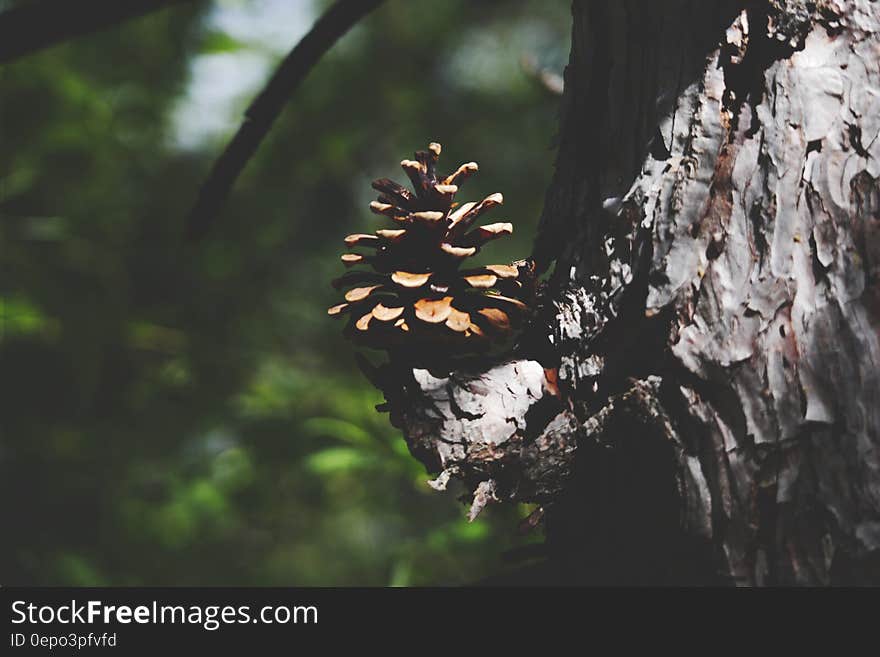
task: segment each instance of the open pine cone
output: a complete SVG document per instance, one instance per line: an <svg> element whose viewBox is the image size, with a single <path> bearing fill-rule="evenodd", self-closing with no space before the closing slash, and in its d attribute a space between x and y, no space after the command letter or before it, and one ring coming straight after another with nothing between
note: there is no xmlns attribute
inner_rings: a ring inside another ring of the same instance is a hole
<svg viewBox="0 0 880 657"><path fill-rule="evenodd" d="M349 249L362 249L362 253L348 252L341 257L347 268L365 264L371 269L352 269L332 283L338 289L348 288L344 302L330 308L327 313L334 316L349 315L347 334L355 341L366 346L392 350L399 348L446 347L459 351L478 351L511 334L528 311L534 270L530 263L489 265L471 269L460 269L463 261L477 253L486 242L513 233L511 223L494 223L472 228L475 221L488 210L504 201L498 192L478 202L459 204L453 201L461 183L479 169L475 162L465 163L449 176L439 176L434 169L442 147L432 142L426 151L415 152L415 160L402 160L401 165L413 183L414 193L390 179L377 179L372 185L379 193L378 200L371 203L372 212L391 218L395 227L376 230L374 234L351 234L344 240Z"/></svg>

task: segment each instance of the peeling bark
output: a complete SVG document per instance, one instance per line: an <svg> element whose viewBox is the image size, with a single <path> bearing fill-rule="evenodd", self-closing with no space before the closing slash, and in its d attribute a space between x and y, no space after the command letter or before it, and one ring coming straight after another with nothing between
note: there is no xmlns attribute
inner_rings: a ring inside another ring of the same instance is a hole
<svg viewBox="0 0 880 657"><path fill-rule="evenodd" d="M441 491L452 476L464 481L475 494L470 516L472 520L489 501L522 500L550 502L560 493L569 473L579 431L579 422L571 412L562 408L542 366L536 361L522 360L502 363L485 371L468 374L459 371L446 378L435 377L426 370L415 369L406 398L397 402L398 407L407 410L398 421L404 425L411 450L432 469L441 473L432 485Z"/></svg>
<svg viewBox="0 0 880 657"><path fill-rule="evenodd" d="M403 428L414 453L444 480L458 476L476 493L472 514L492 499L544 503L553 581L775 584L880 583L880 309L877 280L880 257L880 5L869 0L734 2L609 2L575 1L572 56L566 75L560 151L534 254L540 268L556 263L545 298L547 335L530 336L510 361L437 377L418 369L388 395L395 421Z"/></svg>

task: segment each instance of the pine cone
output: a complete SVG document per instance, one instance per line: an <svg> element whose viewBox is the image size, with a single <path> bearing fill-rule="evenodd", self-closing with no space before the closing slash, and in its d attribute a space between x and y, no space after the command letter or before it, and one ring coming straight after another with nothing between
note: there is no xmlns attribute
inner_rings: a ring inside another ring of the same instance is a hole
<svg viewBox="0 0 880 657"><path fill-rule="evenodd" d="M477 253L485 243L512 233L512 223L494 223L470 229L479 216L504 201L499 192L480 201L458 204L453 201L461 183L478 170L476 162L465 163L449 176L438 176L434 169L442 147L432 142L426 151L415 152L415 160L403 160L400 164L412 182L415 193L388 179L375 180L372 185L380 194L370 206L373 212L393 219L394 228L377 230L374 234L351 234L343 241L351 249L364 247L364 253L345 253L341 259L347 267L366 265L372 269L354 269L332 282L337 289L348 288L344 302L329 308L328 314L336 316L349 315L347 334L359 344L382 349L437 347L461 351L479 351L510 335L528 313L534 270L529 262L460 269L463 261Z"/></svg>

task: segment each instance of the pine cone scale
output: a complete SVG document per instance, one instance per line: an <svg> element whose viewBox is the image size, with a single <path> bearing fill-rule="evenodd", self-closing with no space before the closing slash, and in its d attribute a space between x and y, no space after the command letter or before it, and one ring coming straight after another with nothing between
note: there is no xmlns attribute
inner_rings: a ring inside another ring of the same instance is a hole
<svg viewBox="0 0 880 657"><path fill-rule="evenodd" d="M348 252L341 257L346 267L370 267L352 269L332 282L337 289L346 289L344 302L328 309L328 315L349 317L348 334L359 343L392 349L402 346L442 346L463 352L486 349L489 336L504 337L528 312L518 266L501 264L463 270L460 265L489 242L511 234L514 228L510 222L496 222L471 228L476 220L504 200L500 193L491 194L479 202L455 203L454 198L461 184L480 169L475 162L467 162L447 176L438 176L436 166L441 150L440 144L431 143L426 150L417 151L413 160L405 159L400 164L412 184L412 191L385 177L371 183L379 195L370 205L371 211L394 221L397 227L376 229L374 233L352 233L343 240L348 249L368 249L368 253Z"/></svg>

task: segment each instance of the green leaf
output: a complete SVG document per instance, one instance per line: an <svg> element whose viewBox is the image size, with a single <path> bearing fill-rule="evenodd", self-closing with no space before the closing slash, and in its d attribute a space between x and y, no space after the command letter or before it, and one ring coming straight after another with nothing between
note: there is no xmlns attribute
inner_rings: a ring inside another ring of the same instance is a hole
<svg viewBox="0 0 880 657"><path fill-rule="evenodd" d="M370 433L355 424L341 419L325 417L314 417L306 420L302 423L301 428L304 434L310 437L327 437L355 445L367 446L374 443L374 439Z"/></svg>
<svg viewBox="0 0 880 657"><path fill-rule="evenodd" d="M106 585L106 581L97 570L92 562L87 558L79 554L65 553L56 558L56 569L61 579L71 583L76 586L97 586Z"/></svg>
<svg viewBox="0 0 880 657"><path fill-rule="evenodd" d="M36 333L44 330L54 323L38 308L25 299L5 298L0 296L0 340L9 335L23 335Z"/></svg>
<svg viewBox="0 0 880 657"><path fill-rule="evenodd" d="M236 52L249 47L246 43L235 38L224 32L216 31L212 31L205 36L201 44L200 52L203 54L220 54Z"/></svg>
<svg viewBox="0 0 880 657"><path fill-rule="evenodd" d="M251 484L255 478L255 470L249 454L243 448L233 447L223 451L215 457L212 468L213 479L223 491L233 491L241 489Z"/></svg>
<svg viewBox="0 0 880 657"><path fill-rule="evenodd" d="M350 471L370 466L374 463L374 459L360 450L352 448L341 447L325 449L310 455L305 462L306 467L311 471L320 475L325 475Z"/></svg>

